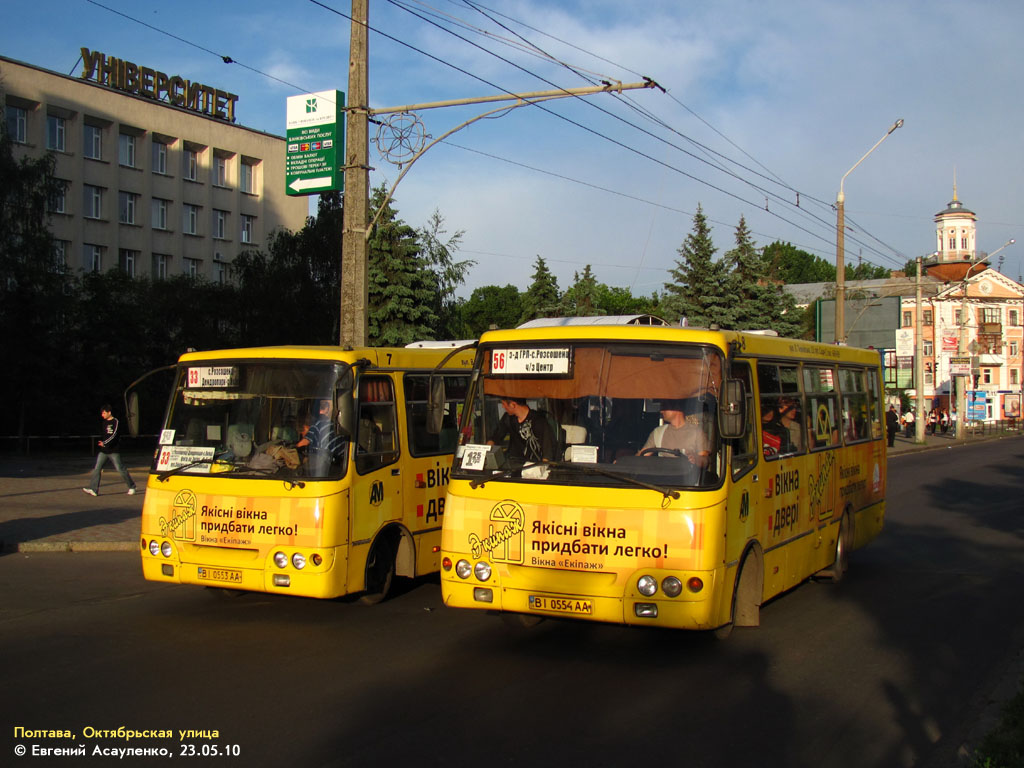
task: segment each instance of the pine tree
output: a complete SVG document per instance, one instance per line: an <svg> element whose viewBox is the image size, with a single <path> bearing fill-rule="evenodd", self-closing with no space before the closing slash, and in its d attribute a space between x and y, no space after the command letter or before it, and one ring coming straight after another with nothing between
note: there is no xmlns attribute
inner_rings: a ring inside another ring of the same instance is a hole
<svg viewBox="0 0 1024 768"><path fill-rule="evenodd" d="M741 216L735 235L736 246L725 255L725 260L730 269L729 282L729 291L733 298L735 313L731 327L737 329L771 329L784 336L793 336L799 332L801 319L796 311L794 298L786 291L781 283L771 280L768 274L768 263L763 251L758 253L743 216Z"/></svg>
<svg viewBox="0 0 1024 768"><path fill-rule="evenodd" d="M368 339L372 346L403 346L413 341L434 339L438 320L434 308L438 303L437 286L423 253L416 231L399 218L389 201L369 240L368 288ZM385 189L381 186L374 190L371 206L376 209L384 203Z"/></svg>
<svg viewBox="0 0 1024 768"><path fill-rule="evenodd" d="M599 285L593 273L591 265L587 264L582 275L574 272L574 283L563 295L558 306L558 312L560 316L569 317L586 317L606 314L598 305L599 299Z"/></svg>
<svg viewBox="0 0 1024 768"><path fill-rule="evenodd" d="M732 321L731 300L726 293L727 271L723 262L714 260L715 249L702 208L699 204L693 220L693 229L678 250L680 257L675 268L669 271L674 281L665 285L666 295L662 304L662 310L667 320L685 319L688 325L698 327L707 327L714 324L724 327L731 327Z"/></svg>
<svg viewBox="0 0 1024 768"><path fill-rule="evenodd" d="M533 282L522 296L523 313L519 322L523 322L542 317L548 317L557 314L560 295L556 279L553 274L549 271L543 258L538 255L535 262L535 268L532 278Z"/></svg>

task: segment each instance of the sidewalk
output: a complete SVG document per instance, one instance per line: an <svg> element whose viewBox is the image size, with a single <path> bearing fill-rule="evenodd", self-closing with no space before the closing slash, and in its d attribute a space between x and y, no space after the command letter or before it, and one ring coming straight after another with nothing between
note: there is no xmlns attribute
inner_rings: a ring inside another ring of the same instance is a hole
<svg viewBox="0 0 1024 768"><path fill-rule="evenodd" d="M136 551L140 544L140 520L150 462L149 455L124 453L123 457L139 489L136 495L128 496L123 482L109 463L104 470L99 497L88 496L80 489L87 485L95 458L88 456L77 457L59 454L30 456L0 455L0 556L14 552L91 551ZM922 445L900 434L889 452L890 457L926 450L955 449L959 444L951 434L928 436ZM1001 438L994 434L970 434L967 443Z"/></svg>

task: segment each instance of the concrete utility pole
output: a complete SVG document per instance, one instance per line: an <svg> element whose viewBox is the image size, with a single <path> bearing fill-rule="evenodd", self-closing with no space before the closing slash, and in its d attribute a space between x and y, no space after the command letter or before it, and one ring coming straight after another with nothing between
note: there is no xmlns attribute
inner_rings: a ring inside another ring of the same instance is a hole
<svg viewBox="0 0 1024 768"><path fill-rule="evenodd" d="M352 0L348 94L349 109L346 114L346 149L345 153L341 296L340 301L340 345L355 347L366 346L368 290L367 275L368 254L366 233L368 220L369 176L368 155L368 0Z"/></svg>
<svg viewBox="0 0 1024 768"><path fill-rule="evenodd" d="M902 118L896 121L888 130L886 134L873 146L842 176L836 203L837 214L836 289L835 326L835 341L843 345L846 341L845 316L845 212L844 207L845 203L844 186L845 178L855 169L890 135L898 128L902 126L904 122Z"/></svg>

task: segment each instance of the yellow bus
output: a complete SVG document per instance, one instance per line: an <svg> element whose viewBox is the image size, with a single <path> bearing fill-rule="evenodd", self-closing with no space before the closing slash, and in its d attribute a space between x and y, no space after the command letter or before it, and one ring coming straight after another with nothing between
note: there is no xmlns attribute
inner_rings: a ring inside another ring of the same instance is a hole
<svg viewBox="0 0 1024 768"><path fill-rule="evenodd" d="M501 612L514 622L528 624L553 615L595 621L704 630L727 635L733 626L757 626L762 603L817 574L839 581L847 567L849 553L877 536L884 525L886 463L880 357L877 352L752 333L647 326L553 325L487 333L481 338L465 407L443 522L441 584L445 605Z"/></svg>
<svg viewBox="0 0 1024 768"><path fill-rule="evenodd" d="M438 571L441 524L459 414L469 379L472 353L440 348L361 348L282 346L187 353L180 358L147 485L141 525L141 554L144 577L148 580L323 598L362 592L364 602L375 602L387 595L395 576L413 577ZM440 429L426 430L430 375L445 382L446 399L439 412Z"/></svg>

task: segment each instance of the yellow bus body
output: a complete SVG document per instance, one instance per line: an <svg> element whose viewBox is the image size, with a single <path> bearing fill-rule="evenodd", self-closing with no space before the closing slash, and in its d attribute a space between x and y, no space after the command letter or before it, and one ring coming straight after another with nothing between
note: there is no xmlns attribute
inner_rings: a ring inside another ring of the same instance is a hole
<svg viewBox="0 0 1024 768"><path fill-rule="evenodd" d="M844 376L864 384L872 395L803 394L805 407L826 408L870 404L857 418L864 431L854 438L852 420L848 438L817 434L828 447L812 448L816 437L810 426L806 448L796 455L768 458L760 443L761 394L753 374L747 429L757 438L757 455L737 461L735 443L724 451L723 478L699 490L679 488L674 499L655 490L586 482L587 474L574 481L525 481L511 477L471 476L458 468L465 447L460 446L448 491L442 539L441 590L446 606L529 615L701 630L757 623L757 607L813 575L846 565L841 556L877 537L884 524L886 463L879 356L876 352L754 334L657 327L574 326L525 329L484 334L476 367L485 381L488 355L494 350L563 348L603 342L628 352L630 345L701 345L716 350L733 370L784 367L826 387ZM663 588L670 577L683 587L672 597ZM658 585L653 594L640 593L641 577L647 585Z"/></svg>
<svg viewBox="0 0 1024 768"><path fill-rule="evenodd" d="M270 347L189 353L181 357L178 367L256 365L265 361L283 367L324 363L359 364L355 390L363 379L391 385L392 397L384 407L394 410L392 429L397 441L380 461L360 469L357 465L357 441L353 438L345 449L347 470L341 476L309 479L249 476L213 461L207 473L165 473L158 469L160 446L147 482L141 525L141 557L144 576L147 580L321 598L329 598L365 591L370 555L387 536L393 575L414 577L438 571L445 488L451 463L451 449L416 456L405 376L427 377L451 349L370 348L350 350L332 347ZM473 353L459 352L443 369L447 374L470 367Z"/></svg>

